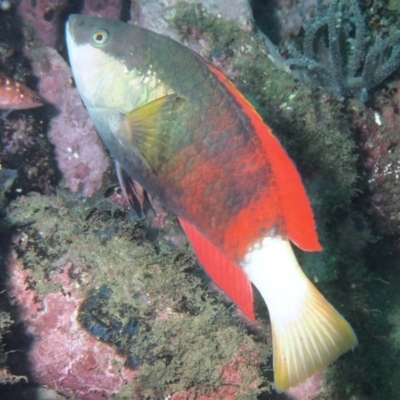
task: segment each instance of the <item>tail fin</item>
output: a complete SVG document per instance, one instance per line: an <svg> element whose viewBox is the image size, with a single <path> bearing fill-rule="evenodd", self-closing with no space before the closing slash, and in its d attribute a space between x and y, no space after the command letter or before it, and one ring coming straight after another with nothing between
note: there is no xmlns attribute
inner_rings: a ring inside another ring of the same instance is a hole
<svg viewBox="0 0 400 400"><path fill-rule="evenodd" d="M263 239L261 247L256 248L247 254L243 264L243 269L254 285L258 288L268 307L272 326L274 375L276 390L285 390L298 384L316 372L323 369L343 353L357 345L357 337L349 324L321 294L305 275L298 264L289 242L277 237Z"/></svg>

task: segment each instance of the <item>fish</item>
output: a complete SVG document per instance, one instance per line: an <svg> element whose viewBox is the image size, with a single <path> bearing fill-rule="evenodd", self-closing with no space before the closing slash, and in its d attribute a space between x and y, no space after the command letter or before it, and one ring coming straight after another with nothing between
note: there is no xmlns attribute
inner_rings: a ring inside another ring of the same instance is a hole
<svg viewBox="0 0 400 400"><path fill-rule="evenodd" d="M0 74L0 110L9 110L7 111L28 109L38 107L43 105L41 98L32 90L26 86L19 82L13 79Z"/></svg>
<svg viewBox="0 0 400 400"><path fill-rule="evenodd" d="M274 134L254 108L222 71L191 50L171 39L148 30L122 22L75 14L69 16L66 26L66 43L75 84L99 135L115 161L121 184L133 207L141 212L142 203L156 199L177 217L201 265L213 281L220 287L251 321L255 320L253 301L253 285L258 289L268 308L272 331L274 384L280 392L297 385L357 345L357 337L349 323L322 295L301 269L293 251L293 244L304 251L322 251L312 210L300 176L293 162Z"/></svg>

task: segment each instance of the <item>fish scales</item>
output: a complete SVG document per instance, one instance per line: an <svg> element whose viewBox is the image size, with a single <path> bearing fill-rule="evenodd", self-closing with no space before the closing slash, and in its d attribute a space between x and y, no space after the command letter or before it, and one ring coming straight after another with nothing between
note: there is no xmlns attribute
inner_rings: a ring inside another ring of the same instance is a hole
<svg viewBox="0 0 400 400"><path fill-rule="evenodd" d="M66 31L69 56L77 87L100 136L117 163L118 175L125 194L140 215L145 202L138 184L177 216L201 264L214 282L225 291L250 319L254 320L252 283L258 288L268 307L271 322L274 362L275 387L281 391L296 385L325 367L343 353L357 345L357 338L350 325L319 292L299 267L289 240L305 251L321 251L309 201L296 168L272 132L250 104L221 71L188 49L170 39L144 29L115 21L75 15L69 18Z"/></svg>
<svg viewBox="0 0 400 400"><path fill-rule="evenodd" d="M240 237L227 234L229 227L235 225L235 219L241 211L253 204L255 209L261 207L257 213L250 213L246 223L253 226L253 236L249 241L257 241L260 231L265 232L272 228L286 235L282 213L279 209L279 201L268 188L274 184L274 179L270 172L271 168L257 136L247 117L222 84L199 59L197 55L185 49L177 43L161 36L148 32L144 34L139 28L129 38L129 33L123 33L127 42L139 44L133 51L126 55L126 41L116 41L111 47L116 57L124 60L128 69L138 69L138 78L151 74L185 101L168 125L161 128L166 130L163 136L173 136L174 140L164 151L163 157L153 167L153 172L143 168L137 169L137 162L132 162L133 155L128 153L129 161L122 163L129 174L145 187L174 213L193 222L207 236L212 236L215 243L225 251L229 251L236 260L242 257L247 249L249 239L240 244ZM192 199L199 199L208 193L213 193L208 198L206 214L202 203ZM184 192L186 201L175 194ZM135 53L137 48L143 48L147 51ZM119 146L110 144L106 147L113 148ZM214 180L203 179L214 175ZM171 173L180 170L178 174Z"/></svg>

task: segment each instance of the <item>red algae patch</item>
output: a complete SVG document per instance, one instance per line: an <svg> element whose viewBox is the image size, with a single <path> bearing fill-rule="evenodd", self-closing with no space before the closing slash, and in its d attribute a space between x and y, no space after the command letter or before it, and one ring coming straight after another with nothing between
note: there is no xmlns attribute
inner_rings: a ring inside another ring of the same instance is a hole
<svg viewBox="0 0 400 400"><path fill-rule="evenodd" d="M77 320L78 311L82 300L79 296L79 291L73 290L67 294L57 293L50 293L40 302L38 293L29 288L29 272L23 269L23 265L14 259L10 264L9 296L21 311L21 317L27 328L28 333L32 335L34 339L28 355L32 377L37 381L69 396L74 395L81 399L98 400L117 392L121 387L131 381L137 373L124 367L125 357L119 355L112 346L98 340L86 332L79 324Z"/></svg>

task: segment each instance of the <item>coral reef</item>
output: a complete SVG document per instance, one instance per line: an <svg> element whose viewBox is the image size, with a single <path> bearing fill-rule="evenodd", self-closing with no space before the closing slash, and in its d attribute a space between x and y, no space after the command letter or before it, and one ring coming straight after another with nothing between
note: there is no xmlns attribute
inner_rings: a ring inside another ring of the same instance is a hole
<svg viewBox="0 0 400 400"><path fill-rule="evenodd" d="M223 1L213 0L200 2L193 0L183 2L176 0L149 0L139 0L134 3L131 12L131 17L130 22L164 35L168 36L178 41L181 41L181 37L178 32L171 29L171 22L182 9L196 9L197 11L192 17L192 21L196 20L195 14L201 20L201 14L216 16L222 24L229 21L233 22L232 26L239 30L248 31L252 30L252 16L249 3L245 0L231 0L228 8ZM194 50L198 51L203 47L194 41L186 43ZM193 24L186 20L188 29L194 28ZM204 29L210 33L214 30L210 26ZM192 35L199 37L200 32L191 32ZM218 24L214 24L214 28L218 26Z"/></svg>
<svg viewBox="0 0 400 400"><path fill-rule="evenodd" d="M90 196L102 186L103 176L110 164L99 138L83 106L76 90L71 84L71 73L70 69L62 57L53 48L47 47L38 49L32 53L35 76L41 77L39 84L39 92L43 98L58 109L59 113L51 119L49 126L48 136L55 149L57 163L65 181L65 186L73 191L81 190L85 196Z"/></svg>
<svg viewBox="0 0 400 400"><path fill-rule="evenodd" d="M368 100L369 93L379 85L395 71L400 67L400 29L383 39L377 37L373 46L367 51L369 38L366 29L364 18L359 7L357 0L332 0L328 7L324 7L323 0L317 1L315 18L304 25L305 33L302 53L293 48L289 51L294 55L286 61L287 65L305 69L312 81L316 81L318 85L329 88L341 96L348 97L355 97L364 102ZM328 44L324 46L326 33L328 37Z"/></svg>
<svg viewBox="0 0 400 400"><path fill-rule="evenodd" d="M10 260L10 266L9 295L12 301L20 310L20 319L27 327L27 333L32 337L34 342L28 352L29 372L31 378L66 395L92 400L101 399L117 391L123 385L127 384L133 377L135 372L124 367L125 358L117 354L112 347L96 339L80 327L76 317L81 301L78 290L71 285L68 275L70 265L63 266L64 274L53 277L53 283L58 283L62 280L64 291L69 293L68 297L62 293L50 293L45 296L31 288L35 283L30 273L16 260Z"/></svg>
<svg viewBox="0 0 400 400"><path fill-rule="evenodd" d="M48 106L24 110L17 110L15 105L15 111L0 119L0 168L16 170L18 175L6 196L11 198L35 190L45 193L50 193L58 178L56 162L53 157L53 149L46 137L46 126L51 114ZM37 89L37 80L32 74L30 61L24 54L25 43L23 39L22 29L14 3L10 8L0 12L0 25L4 28L0 30L0 73L32 89ZM31 101L36 97L30 90L27 95L31 95ZM11 101L9 96L6 101ZM16 82L14 88L18 88Z"/></svg>
<svg viewBox="0 0 400 400"><path fill-rule="evenodd" d="M391 83L380 93L376 95L373 108L366 108L353 104L351 113L352 121L358 132L358 145L361 155L361 164L366 174L364 178L366 190L363 202L364 209L373 219L375 227L381 235L398 235L400 231L400 210L399 206L400 196L399 188L400 170L400 150L399 146L400 138L400 133L399 129L400 119L398 111L400 106L400 81Z"/></svg>
<svg viewBox="0 0 400 400"><path fill-rule="evenodd" d="M32 1L28 0L22 0L19 5L18 10L25 23L25 34L30 36L34 35L41 45L46 46L55 46L59 27L60 15L68 5L68 1L64 0L49 1L45 0Z"/></svg>
<svg viewBox="0 0 400 400"><path fill-rule="evenodd" d="M54 146L58 168L64 179L64 186L73 191L80 191L86 196L90 196L103 185L103 177L110 164L107 156L89 118L73 85L70 69L65 61L55 49L59 44L64 22L62 18L69 10L79 12L79 2L53 1L41 0L33 3L25 0L18 3L17 7L13 7L8 12L7 16L20 26L23 42L20 47L25 56L29 58L33 67L33 73L39 80L38 84L40 95L48 105L41 126ZM117 18L121 8L120 2L107 2L107 8L104 3L86 1L83 11L87 13L93 12L98 15ZM19 174L22 179L24 174Z"/></svg>
<svg viewBox="0 0 400 400"><path fill-rule="evenodd" d="M11 300L19 311L18 320L26 326L26 332L34 339L27 353L31 378L62 393L84 399L98 399L111 393L142 398L155 398L156 393L194 395L199 393L211 399L214 393L226 394L232 398L238 394L257 395L261 381L258 368L258 354L268 352L262 343L256 344L225 306L205 290L202 278L196 276L193 256L184 248L172 250L160 237L156 247L143 239L140 226L126 220L124 212L107 200L96 197L83 202L67 193L60 193L55 197L35 195L21 198L10 205L9 214L10 224L18 227L13 236L15 254L10 256L8 292Z"/></svg>
<svg viewBox="0 0 400 400"><path fill-rule="evenodd" d="M302 13L309 33L302 31L296 0L267 2L280 29L281 48L304 35L308 53L293 52L301 58L300 69L315 63L328 66L336 53L335 79L325 88L319 66L311 69L316 85L278 66L277 53L266 47L264 37L255 32L248 1L227 2L214 0L201 2L138 1L130 7L117 1L51 2L14 2L0 13L0 71L39 92L48 103L42 108L14 112L0 121L0 167L17 171L18 176L9 188L0 219L0 311L1 369L0 394L14 399L24 389L45 383L70 396L89 399L101 395L113 398L230 399L295 399L310 398L319 400L366 399L396 399L400 390L397 378L400 358L398 236L400 231L399 140L400 90L396 72L386 79L398 63L397 1L389 1L390 11L379 0L372 0L367 4L333 0L326 9L318 1L317 20L312 20L316 1L304 0ZM62 24L69 11L78 12L80 7L84 13L128 20L180 40L223 70L256 106L297 164L311 197L324 252L299 256L309 275L353 325L362 344L305 385L287 394L270 394L269 350L262 342L268 329L267 312L257 303L261 326L244 327L234 315L224 296L207 291L208 281L187 249L175 219L159 207L150 232L143 222L132 221L120 194L108 180L109 161L74 90L68 66L56 50L63 51ZM59 179L77 195L56 189ZM340 33L339 47L329 47L333 35ZM368 102L361 103L348 95L364 100L368 91ZM375 54L378 65L366 61ZM344 16L335 28L339 10ZM32 190L41 194L26 196Z"/></svg>
<svg viewBox="0 0 400 400"><path fill-rule="evenodd" d="M51 193L58 178L57 167L53 155L53 149L46 136L44 124L40 124L41 119L40 114L30 115L31 114L18 115L16 110L14 115L10 115L7 119L0 120L0 128L1 132L0 141L0 162L3 168L12 169L17 171L17 177L14 182L7 195L12 198L19 195L28 193L33 190L41 191L43 193Z"/></svg>
<svg viewBox="0 0 400 400"><path fill-rule="evenodd" d="M121 0L85 0L81 13L95 16L100 17L114 19L119 19L122 9Z"/></svg>

